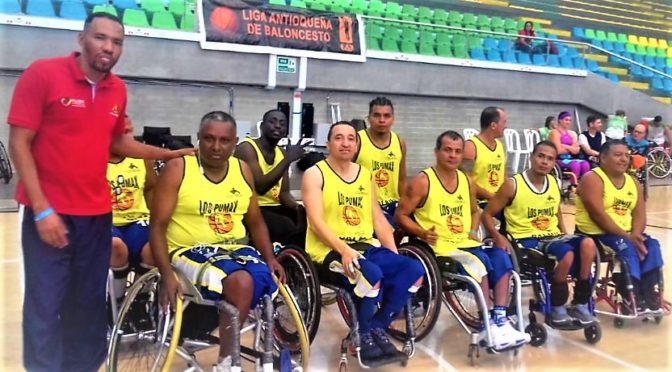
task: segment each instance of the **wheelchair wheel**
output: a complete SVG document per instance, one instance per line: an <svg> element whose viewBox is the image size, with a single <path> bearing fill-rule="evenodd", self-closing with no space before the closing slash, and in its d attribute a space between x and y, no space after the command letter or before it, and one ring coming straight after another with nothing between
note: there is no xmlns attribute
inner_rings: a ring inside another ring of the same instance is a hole
<svg viewBox="0 0 672 372"><path fill-rule="evenodd" d="M277 353L276 357L280 359L280 355L283 350L289 350L293 355L294 362L302 367L304 371L308 370L310 343L306 326L301 316L299 306L289 287L281 283L274 277L279 290L279 293L273 301L274 315L274 348Z"/></svg>
<svg viewBox="0 0 672 372"><path fill-rule="evenodd" d="M588 343L593 344L595 344L599 342L602 336L601 328L599 324L597 323L592 325L591 325L586 328L584 328L584 335Z"/></svg>
<svg viewBox="0 0 672 372"><path fill-rule="evenodd" d="M399 254L417 259L422 263L425 273L422 286L412 298L411 308L413 313L414 325L416 336L416 341L420 341L427 336L437 322L441 306L441 299L440 272L433 254L425 247L412 243L407 243L399 246L398 250ZM404 342L407 339L406 332L406 324L405 317L402 315L390 325L389 333L394 338Z"/></svg>
<svg viewBox="0 0 672 372"><path fill-rule="evenodd" d="M6 151L4 144L0 141L0 179L6 184L8 184L12 177L13 173L12 167L9 158L8 154Z"/></svg>
<svg viewBox="0 0 672 372"><path fill-rule="evenodd" d="M647 154L647 166L649 173L653 176L657 178L664 178L668 176L672 171L672 160L669 155L665 153L663 149L655 149Z"/></svg>
<svg viewBox="0 0 672 372"><path fill-rule="evenodd" d="M316 269L312 262L304 251L297 247L287 246L277 254L277 259L285 271L287 284L293 294L306 326L310 341L313 341L318 330L320 321L321 311L321 298L320 287Z"/></svg>
<svg viewBox="0 0 672 372"><path fill-rule="evenodd" d="M480 330L482 322L479 313L479 307L477 301L467 283L453 281L446 279L443 288L443 294L447 305L454 313L458 317L469 327L474 330Z"/></svg>
<svg viewBox="0 0 672 372"><path fill-rule="evenodd" d="M161 315L159 300L160 273L154 269L137 280L129 290L120 310L119 316L112 330L108 352L106 370L110 372L117 371L168 371L178 344L182 320L182 300L177 299L175 312L170 311Z"/></svg>
<svg viewBox="0 0 672 372"><path fill-rule="evenodd" d="M530 344L535 347L539 347L543 345L546 341L548 336L546 330L544 326L538 323L531 323L525 328L525 332L529 334L531 338Z"/></svg>

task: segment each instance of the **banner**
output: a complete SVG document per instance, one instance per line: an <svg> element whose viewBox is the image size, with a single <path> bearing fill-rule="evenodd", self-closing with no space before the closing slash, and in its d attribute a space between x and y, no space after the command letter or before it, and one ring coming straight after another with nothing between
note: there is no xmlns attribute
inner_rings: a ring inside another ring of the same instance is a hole
<svg viewBox="0 0 672 372"><path fill-rule="evenodd" d="M199 2L201 18L201 48L258 53L266 53L329 59L364 61L363 40L360 20L355 15L318 12L306 9L271 6L265 1L237 0L203 0Z"/></svg>

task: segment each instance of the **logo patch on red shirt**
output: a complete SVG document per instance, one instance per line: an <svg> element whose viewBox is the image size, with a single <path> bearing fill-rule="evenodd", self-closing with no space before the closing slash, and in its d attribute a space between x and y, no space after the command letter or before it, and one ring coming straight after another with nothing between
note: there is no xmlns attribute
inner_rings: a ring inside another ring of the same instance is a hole
<svg viewBox="0 0 672 372"><path fill-rule="evenodd" d="M111 110L110 115L114 116L115 117L119 117L119 110L118 105L114 105Z"/></svg>
<svg viewBox="0 0 672 372"><path fill-rule="evenodd" d="M86 104L85 100L73 98L63 97L60 101L63 106L67 107L82 108L86 108Z"/></svg>

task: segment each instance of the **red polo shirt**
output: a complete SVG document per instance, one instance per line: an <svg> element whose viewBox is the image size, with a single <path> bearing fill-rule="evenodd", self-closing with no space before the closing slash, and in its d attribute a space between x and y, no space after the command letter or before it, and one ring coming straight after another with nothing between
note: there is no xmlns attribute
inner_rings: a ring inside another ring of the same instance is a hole
<svg viewBox="0 0 672 372"><path fill-rule="evenodd" d="M50 205L60 214L75 215L99 215L112 211L106 177L106 172L112 136L123 134L126 103L126 87L122 80L110 73L95 85L95 91L78 66L76 59L78 52L67 57L39 60L28 67L18 80L14 92L7 121L10 125L31 129L36 133L30 149L35 160L38 177L41 187ZM17 187L16 198L19 203L31 205L22 182Z"/></svg>

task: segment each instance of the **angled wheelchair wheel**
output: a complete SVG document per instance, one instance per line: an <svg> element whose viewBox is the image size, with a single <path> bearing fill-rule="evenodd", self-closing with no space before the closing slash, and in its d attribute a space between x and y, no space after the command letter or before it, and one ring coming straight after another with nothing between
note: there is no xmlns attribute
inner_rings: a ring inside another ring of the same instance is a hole
<svg viewBox="0 0 672 372"><path fill-rule="evenodd" d="M163 372L169 369L178 344L182 320L182 302L178 297L175 311L170 311L163 314L159 310L159 296L160 274L156 268L140 278L129 288L126 298L122 304L118 318L112 330L108 351L106 370L110 372L141 371Z"/></svg>
<svg viewBox="0 0 672 372"><path fill-rule="evenodd" d="M444 299L451 312L469 327L474 330L480 330L482 322L479 313L479 308L478 303L473 293L468 284L463 282L447 279L444 279L443 291Z"/></svg>
<svg viewBox="0 0 672 372"><path fill-rule="evenodd" d="M13 175L13 172L10 160L7 152L3 143L0 141L0 180L6 184L8 184L11 179Z"/></svg>
<svg viewBox="0 0 672 372"><path fill-rule="evenodd" d="M319 327L321 312L321 298L320 287L316 269L314 265L307 255L301 248L291 246L287 246L277 254L277 259L285 271L287 286L291 290L301 315L304 320L310 341L314 339Z"/></svg>
<svg viewBox="0 0 672 372"><path fill-rule="evenodd" d="M668 154L666 154L664 150L660 149L655 149L647 154L647 166L649 173L654 177L659 178L664 178L668 176L672 171L672 160Z"/></svg>
<svg viewBox="0 0 672 372"><path fill-rule="evenodd" d="M299 306L289 286L281 283L274 278L278 287L279 293L273 301L273 306L274 310L273 314L274 322L273 334L275 355L274 359L279 360L282 358L282 351L287 349L292 355L292 362L293 368L300 366L304 371L308 371L310 342L308 331L301 315Z"/></svg>
<svg viewBox="0 0 672 372"><path fill-rule="evenodd" d="M428 248L415 242L410 242L399 246L398 250L399 254L407 256L416 259L422 263L425 272L422 286L412 298L411 304L411 308L416 337L416 341L420 341L429 334L437 321L439 316L441 305L441 275L435 258ZM390 335L396 339L403 341L407 340L405 317L401 313L397 320L393 321L389 330Z"/></svg>

